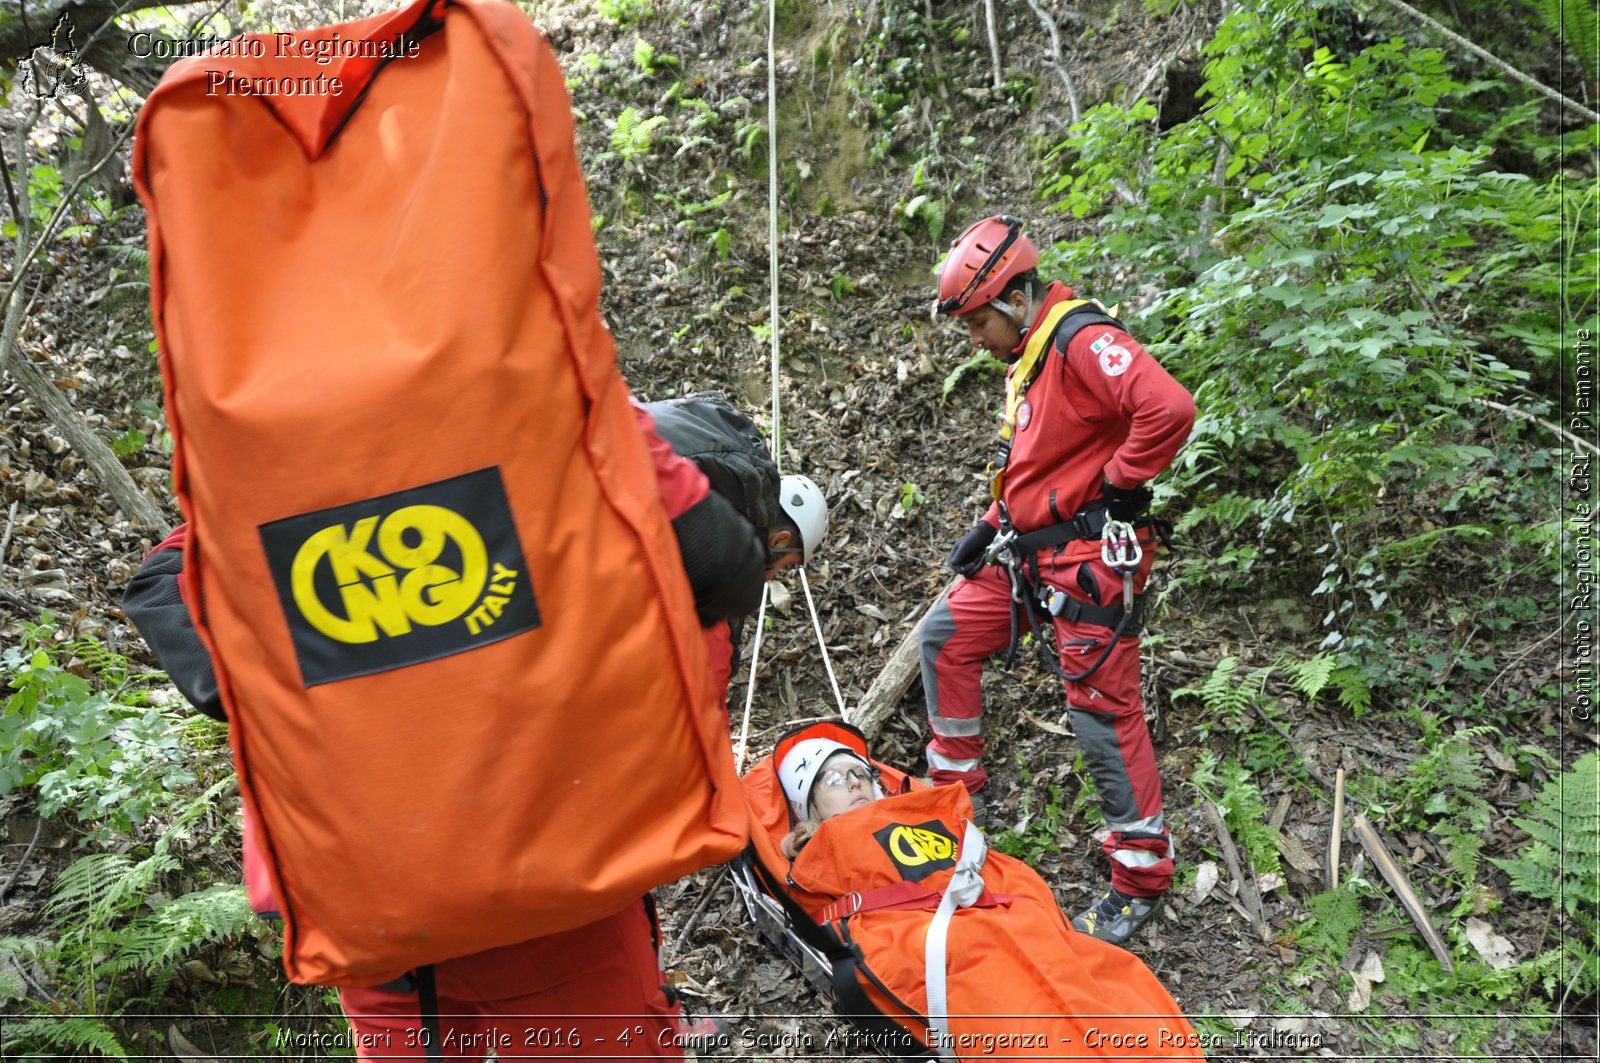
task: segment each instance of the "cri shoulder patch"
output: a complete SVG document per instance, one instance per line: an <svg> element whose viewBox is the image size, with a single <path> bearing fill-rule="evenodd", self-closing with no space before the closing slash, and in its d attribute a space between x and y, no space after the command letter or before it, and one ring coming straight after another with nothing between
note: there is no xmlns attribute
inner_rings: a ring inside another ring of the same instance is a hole
<svg viewBox="0 0 1600 1063"><path fill-rule="evenodd" d="M874 832L874 836L907 881L918 881L939 870L956 866L957 842L942 823L936 820L916 825L890 824Z"/></svg>
<svg viewBox="0 0 1600 1063"><path fill-rule="evenodd" d="M467 651L539 627L541 620L499 468L493 467L357 502L273 521L258 528L268 564L285 613L306 687L386 671Z"/></svg>

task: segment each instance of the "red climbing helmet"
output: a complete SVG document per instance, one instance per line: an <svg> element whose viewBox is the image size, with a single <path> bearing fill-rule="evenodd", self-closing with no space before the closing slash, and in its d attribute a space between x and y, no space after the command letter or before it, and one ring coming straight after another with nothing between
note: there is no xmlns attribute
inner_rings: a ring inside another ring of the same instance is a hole
<svg viewBox="0 0 1600 1063"><path fill-rule="evenodd" d="M950 316L959 316L999 298L1000 294L1011 279L1035 267L1040 257L1036 246L1022 231L1022 221L1009 215L996 215L974 223L953 241L940 272L937 311Z"/></svg>

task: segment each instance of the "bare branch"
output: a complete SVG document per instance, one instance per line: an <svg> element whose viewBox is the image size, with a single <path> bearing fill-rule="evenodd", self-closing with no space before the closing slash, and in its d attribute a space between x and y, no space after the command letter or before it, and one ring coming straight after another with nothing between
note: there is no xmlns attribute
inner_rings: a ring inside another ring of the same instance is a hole
<svg viewBox="0 0 1600 1063"><path fill-rule="evenodd" d="M1400 0L1386 0L1390 5L1434 30L1451 42L1470 51L1519 82L1570 110L1574 111L1592 123L1600 123L1600 114L1518 70L1468 39L1452 31L1432 18Z"/></svg>
<svg viewBox="0 0 1600 1063"><path fill-rule="evenodd" d="M993 67L993 86L997 91L1003 87L1003 68L997 32L994 0L985 0L985 9L989 42Z"/></svg>

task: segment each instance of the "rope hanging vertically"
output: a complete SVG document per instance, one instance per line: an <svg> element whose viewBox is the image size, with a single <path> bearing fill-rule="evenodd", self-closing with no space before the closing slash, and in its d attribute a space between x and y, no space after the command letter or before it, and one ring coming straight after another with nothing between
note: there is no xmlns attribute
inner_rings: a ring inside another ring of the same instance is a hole
<svg viewBox="0 0 1600 1063"><path fill-rule="evenodd" d="M767 72L769 251L769 308L771 411L771 452L781 478L782 472L782 430L779 381L780 359L778 212L778 189L776 45L776 0L768 0ZM764 587L758 614L736 760L736 770L743 772L755 686L769 593ZM803 565L799 572L812 624L841 719L848 721L846 706L836 679Z"/></svg>
<svg viewBox="0 0 1600 1063"><path fill-rule="evenodd" d="M775 35L776 31L776 0L769 0L768 50L767 55L767 85L769 189L769 309L772 454L780 476L783 471L781 420L779 392L780 347L777 154L776 63Z"/></svg>

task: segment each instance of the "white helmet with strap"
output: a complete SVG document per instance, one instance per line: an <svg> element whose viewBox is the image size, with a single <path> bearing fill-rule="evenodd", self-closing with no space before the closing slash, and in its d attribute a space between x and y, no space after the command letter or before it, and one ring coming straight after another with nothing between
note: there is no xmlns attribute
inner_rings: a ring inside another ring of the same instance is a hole
<svg viewBox="0 0 1600 1063"><path fill-rule="evenodd" d="M822 738L811 738L800 741L788 750L778 768L779 778L796 821L808 818L810 798L815 781L825 762L837 753L844 752L859 762L870 771L872 766L858 752L840 741ZM874 797L882 797L882 791L874 784Z"/></svg>
<svg viewBox="0 0 1600 1063"><path fill-rule="evenodd" d="M812 480L803 475L791 474L782 476L779 488L780 505L786 515L797 527L803 551L803 561L809 564L826 539L829 527L827 504L822 492Z"/></svg>

